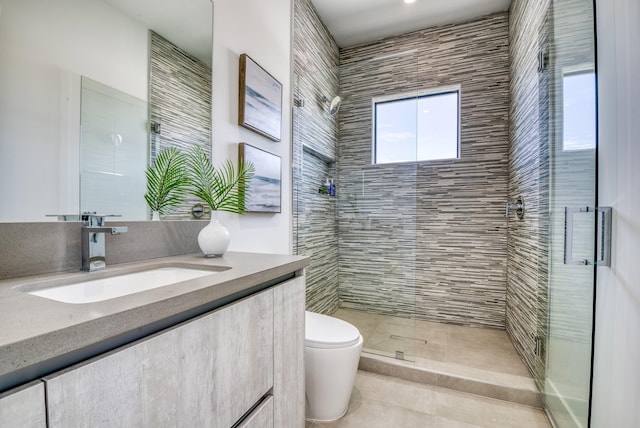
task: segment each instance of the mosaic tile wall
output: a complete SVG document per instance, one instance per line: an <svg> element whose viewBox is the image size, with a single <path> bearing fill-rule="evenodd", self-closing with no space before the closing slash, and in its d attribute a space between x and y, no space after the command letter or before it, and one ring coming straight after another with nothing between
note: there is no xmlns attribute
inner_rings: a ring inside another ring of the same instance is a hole
<svg viewBox="0 0 640 428"><path fill-rule="evenodd" d="M504 214L508 183L508 111L509 102L508 13L503 12L470 22L427 29L340 51L340 80L343 103L340 115L340 137L338 172L339 196L338 225L339 229L340 307L442 322L504 328L507 260L507 225ZM371 165L371 98L444 86L461 85L461 159L407 164Z"/></svg>
<svg viewBox="0 0 640 428"><path fill-rule="evenodd" d="M149 98L150 124L160 124L160 133L150 132L152 153L161 151L165 147L174 146L186 151L195 145L202 145L210 154L212 133L212 79L210 67L154 32L150 32L150 71ZM187 201L163 218L171 220L176 219L192 219L191 210L193 205L200 202L196 197L189 197Z"/></svg>
<svg viewBox="0 0 640 428"><path fill-rule="evenodd" d="M338 309L338 247L336 213L336 198L317 192L329 177L335 178L338 121L329 114L327 101L338 95L338 48L331 36L320 20L309 0L295 0L294 5L294 97L299 107L294 107L293 130L293 239L294 253L309 256L311 260L306 272L307 287L306 306L311 311L330 314Z"/></svg>
<svg viewBox="0 0 640 428"><path fill-rule="evenodd" d="M526 212L523 220L511 219L508 224L508 253L506 329L514 345L532 373L540 373L542 362L534 356L535 338L538 334L538 320L546 323L546 294L540 282L546 280L548 226L546 213L548 208L548 136L545 129L548 125L548 73L538 73L538 52L550 41L545 19L550 0L514 0L510 10L510 56L511 60L510 81L511 103L510 107L509 188L509 200L515 200L520 194L525 198Z"/></svg>

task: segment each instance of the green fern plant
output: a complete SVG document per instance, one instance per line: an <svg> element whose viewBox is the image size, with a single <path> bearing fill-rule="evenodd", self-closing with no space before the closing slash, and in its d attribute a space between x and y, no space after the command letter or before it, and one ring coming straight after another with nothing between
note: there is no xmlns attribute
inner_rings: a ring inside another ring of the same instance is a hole
<svg viewBox="0 0 640 428"><path fill-rule="evenodd" d="M189 193L201 199L214 211L224 211L237 214L244 214L246 210L246 198L249 193L249 182L253 176L255 169L251 163L239 163L237 170L228 158L218 169L214 168L208 156L200 146L196 146L186 155L190 185Z"/></svg>
<svg viewBox="0 0 640 428"><path fill-rule="evenodd" d="M183 203L185 199L184 194L189 183L187 171L187 157L178 149L174 147L169 147L162 150L157 156L153 165L148 167L145 173L147 180L147 192L144 197L151 210L157 212L161 215L167 214L175 207Z"/></svg>

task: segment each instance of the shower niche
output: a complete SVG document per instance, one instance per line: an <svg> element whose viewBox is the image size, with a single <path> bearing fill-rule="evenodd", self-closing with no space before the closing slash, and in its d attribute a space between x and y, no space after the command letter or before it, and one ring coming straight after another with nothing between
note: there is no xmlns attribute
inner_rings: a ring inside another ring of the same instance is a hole
<svg viewBox="0 0 640 428"><path fill-rule="evenodd" d="M336 197L337 188L335 176L336 175L335 160L315 150L312 147L302 144L302 165L303 171L309 170L308 179L315 182L308 185L312 192L315 187L318 194L332 197ZM303 174L303 180L308 177Z"/></svg>

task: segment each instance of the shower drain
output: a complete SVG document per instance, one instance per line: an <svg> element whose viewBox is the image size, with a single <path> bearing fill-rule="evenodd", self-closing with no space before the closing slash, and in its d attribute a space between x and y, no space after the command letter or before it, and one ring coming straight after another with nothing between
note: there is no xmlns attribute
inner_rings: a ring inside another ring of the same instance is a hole
<svg viewBox="0 0 640 428"><path fill-rule="evenodd" d="M427 340L413 337L409 337L397 335L389 335L390 339L409 341L411 341L423 344L427 344Z"/></svg>

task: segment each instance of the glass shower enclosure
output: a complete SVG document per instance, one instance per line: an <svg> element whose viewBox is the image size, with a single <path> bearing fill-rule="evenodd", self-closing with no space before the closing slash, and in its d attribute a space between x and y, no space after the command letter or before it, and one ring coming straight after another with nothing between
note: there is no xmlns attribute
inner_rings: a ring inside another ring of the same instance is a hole
<svg viewBox="0 0 640 428"><path fill-rule="evenodd" d="M540 361L537 381L543 395L549 415L558 427L588 427L589 423L595 272L597 264L605 263L607 229L610 219L610 211L597 207L596 186L596 157L597 137L595 47L593 2L585 0L553 0L549 5L540 45L539 76L542 90L541 111L549 117L541 117L543 139L545 188L548 193L542 213L546 214L544 243L548 256L540 292L547 299L541 306L540 339L538 353Z"/></svg>
<svg viewBox="0 0 640 428"><path fill-rule="evenodd" d="M373 123L372 98L400 94L410 97L417 95L418 60L414 51L377 58L354 58L351 62L294 74L293 140L294 144L294 252L312 257L307 273L307 310L330 314L351 322L359 328L365 339L364 351L412 362L416 344L414 315L416 304L415 284L416 256L416 206L417 166L416 162L379 165L373 163L371 137ZM342 103L336 115L330 111L330 101L339 93ZM378 80L385 80L383 85L371 83ZM410 144L417 145L414 135Z"/></svg>

